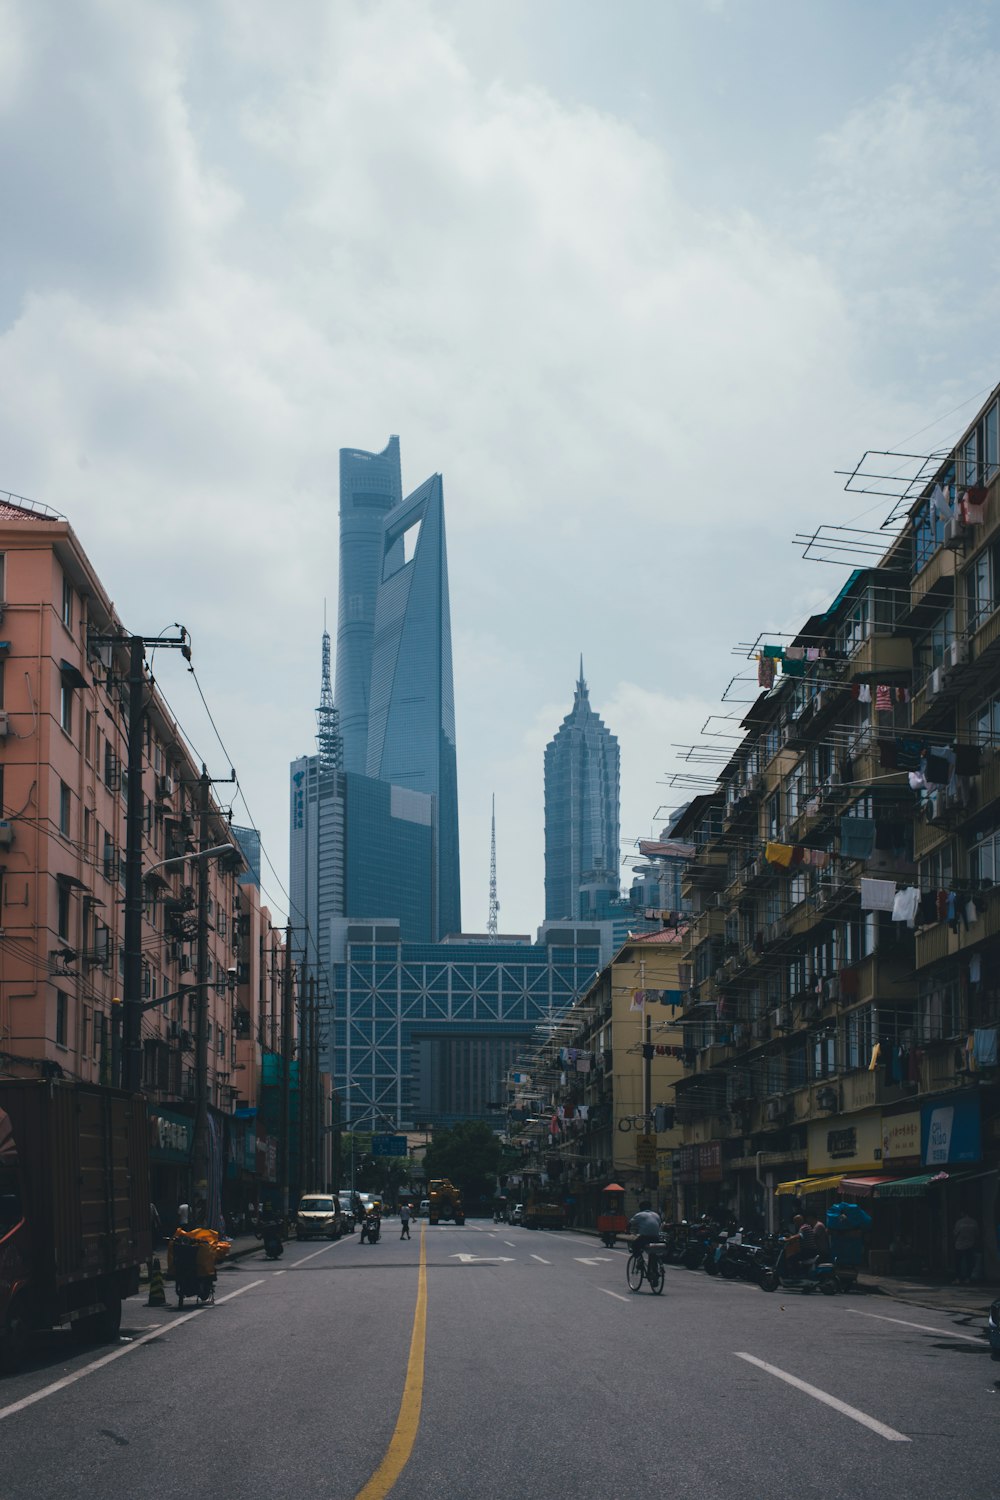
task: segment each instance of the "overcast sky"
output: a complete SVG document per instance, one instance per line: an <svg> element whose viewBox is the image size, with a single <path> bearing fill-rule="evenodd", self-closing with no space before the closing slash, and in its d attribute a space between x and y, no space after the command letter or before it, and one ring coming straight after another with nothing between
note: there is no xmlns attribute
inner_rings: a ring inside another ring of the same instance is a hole
<svg viewBox="0 0 1000 1500"><path fill-rule="evenodd" d="M496 792L502 929L531 931L543 917L542 750L570 705L581 650L595 707L621 741L623 855L685 796L664 782L741 665L731 648L766 628L791 628L836 593L845 572L801 560L792 533L866 512L836 476L868 447L929 451L953 439L999 376L1000 10L989 0L440 0L171 0L0 0L0 485L67 514L130 629L152 634L175 620L192 630L198 675L281 880L287 879L288 761L314 747L324 595L336 621L338 448L401 441L406 491L437 470L444 475L455 658L465 928L483 929L487 913L490 793ZM213 773L230 767L178 657L156 663L163 689ZM265 870L265 890L282 909L278 880Z"/></svg>

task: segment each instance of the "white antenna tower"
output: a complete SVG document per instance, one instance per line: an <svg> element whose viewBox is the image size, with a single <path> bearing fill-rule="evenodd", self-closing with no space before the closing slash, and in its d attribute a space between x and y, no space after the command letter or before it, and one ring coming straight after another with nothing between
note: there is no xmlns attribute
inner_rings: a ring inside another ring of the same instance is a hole
<svg viewBox="0 0 1000 1500"><path fill-rule="evenodd" d="M498 939L498 919L499 903L497 893L496 854L495 793L492 797L491 826L491 845L489 899L488 932L488 942L495 943Z"/></svg>

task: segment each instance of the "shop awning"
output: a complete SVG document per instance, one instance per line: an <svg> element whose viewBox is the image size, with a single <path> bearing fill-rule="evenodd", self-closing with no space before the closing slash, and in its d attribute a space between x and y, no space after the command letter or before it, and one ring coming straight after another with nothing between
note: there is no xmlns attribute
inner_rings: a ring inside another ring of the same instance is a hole
<svg viewBox="0 0 1000 1500"><path fill-rule="evenodd" d="M874 1195L877 1200L919 1197L924 1196L932 1185L946 1181L950 1175L946 1172L940 1171L935 1173L923 1174L911 1177L887 1181L876 1188Z"/></svg>
<svg viewBox="0 0 1000 1500"><path fill-rule="evenodd" d="M788 1195L803 1196L813 1193L829 1191L839 1188L842 1180L841 1174L810 1177L788 1181L778 1184L775 1189L775 1195Z"/></svg>
<svg viewBox="0 0 1000 1500"><path fill-rule="evenodd" d="M902 1180L889 1174L878 1174L870 1176L843 1177L841 1183L842 1194L846 1200L852 1197L870 1197L876 1195L876 1190L881 1188L887 1184Z"/></svg>

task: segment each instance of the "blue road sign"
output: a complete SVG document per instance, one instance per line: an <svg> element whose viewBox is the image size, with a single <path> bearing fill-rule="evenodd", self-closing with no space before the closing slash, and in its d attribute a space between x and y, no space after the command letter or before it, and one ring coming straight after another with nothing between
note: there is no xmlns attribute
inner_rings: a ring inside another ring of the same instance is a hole
<svg viewBox="0 0 1000 1500"><path fill-rule="evenodd" d="M371 1138L371 1153L375 1156L404 1157L408 1155L407 1139L405 1135L383 1135L373 1134Z"/></svg>

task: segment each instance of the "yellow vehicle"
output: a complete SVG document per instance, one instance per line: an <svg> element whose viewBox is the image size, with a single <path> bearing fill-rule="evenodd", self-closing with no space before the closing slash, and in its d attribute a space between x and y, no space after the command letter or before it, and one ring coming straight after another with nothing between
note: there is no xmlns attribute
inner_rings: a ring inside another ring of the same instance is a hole
<svg viewBox="0 0 1000 1500"><path fill-rule="evenodd" d="M560 1229L566 1226L567 1213L564 1205L550 1201L532 1200L524 1207L521 1221L525 1227L532 1229L546 1228Z"/></svg>
<svg viewBox="0 0 1000 1500"><path fill-rule="evenodd" d="M429 1197L428 1217L430 1225L436 1225L442 1220L453 1220L456 1225L465 1225L465 1214L460 1190L447 1179L436 1179L430 1181L428 1189Z"/></svg>

